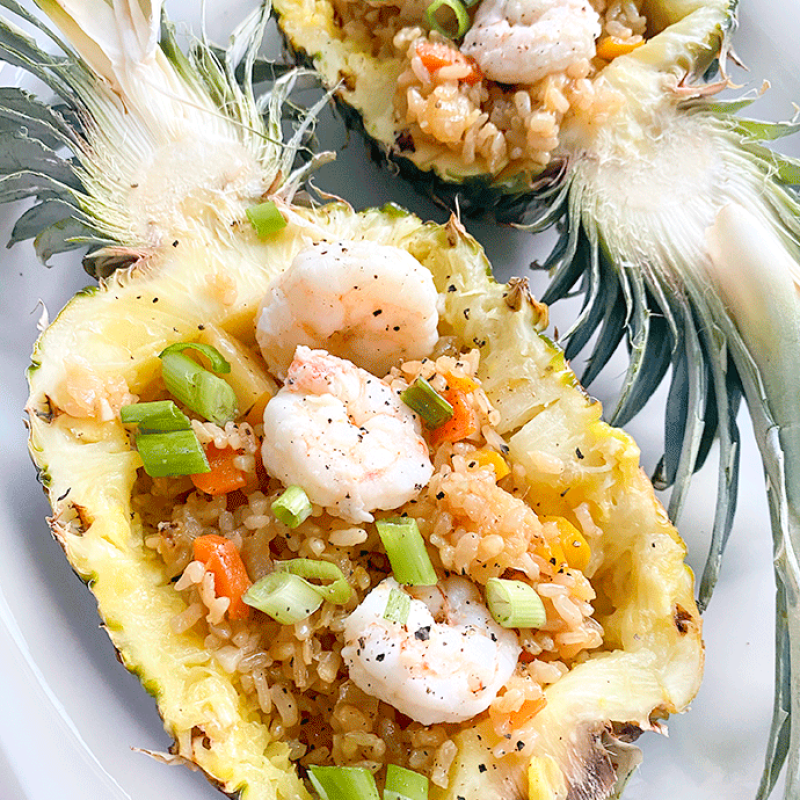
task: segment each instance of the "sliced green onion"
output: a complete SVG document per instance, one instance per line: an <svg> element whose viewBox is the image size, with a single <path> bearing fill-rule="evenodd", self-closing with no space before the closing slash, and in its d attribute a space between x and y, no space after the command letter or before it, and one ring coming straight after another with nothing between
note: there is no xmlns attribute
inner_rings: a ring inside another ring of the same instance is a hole
<svg viewBox="0 0 800 800"><path fill-rule="evenodd" d="M506 628L537 628L544 624L546 617L545 609L541 599L534 589L528 584L521 581L496 578L490 578L486 585L486 595L487 605L492 616L497 623Z"/></svg>
<svg viewBox="0 0 800 800"><path fill-rule="evenodd" d="M416 520L412 518L392 518L376 521L376 526L390 562L395 579L401 584L426 586L435 585L438 579L426 549L425 542L419 530Z"/></svg>
<svg viewBox="0 0 800 800"><path fill-rule="evenodd" d="M325 561L303 558L299 558L275 563L276 570L293 574L309 582L308 579L328 581L324 584L309 584L328 602L339 605L346 603L352 594L352 590L340 568L335 564Z"/></svg>
<svg viewBox="0 0 800 800"><path fill-rule="evenodd" d="M378 790L373 774L364 767L355 767L318 766L314 765L308 768L308 777L314 788L323 800L379 800Z"/></svg>
<svg viewBox="0 0 800 800"><path fill-rule="evenodd" d="M153 433L138 434L135 440L138 451L143 462L146 473L152 477L161 477L187 475L209 472L210 468L203 448L192 429Z"/></svg>
<svg viewBox="0 0 800 800"><path fill-rule="evenodd" d="M179 342L168 346L161 352L159 357L173 353L182 353L186 350L193 350L199 353L208 359L210 363L210 367L213 372L224 374L230 373L231 369L230 364L219 351L213 346L209 344L197 342Z"/></svg>
<svg viewBox="0 0 800 800"><path fill-rule="evenodd" d="M209 358L213 369L217 372L230 372L230 365L217 350L209 345L194 343L179 343L166 348L160 355L164 382L167 388L174 396L188 407L208 420L221 425L235 418L237 410L237 399L233 388L224 380L206 369L183 353L184 348L196 350Z"/></svg>
<svg viewBox="0 0 800 800"><path fill-rule="evenodd" d="M276 571L265 576L252 585L243 596L244 602L260 610L281 624L292 624L305 619L320 607L323 601L321 593L312 585L299 576L288 572Z"/></svg>
<svg viewBox="0 0 800 800"><path fill-rule="evenodd" d="M271 510L279 521L291 528L299 526L312 512L312 505L306 493L300 486L291 485L271 504Z"/></svg>
<svg viewBox="0 0 800 800"><path fill-rule="evenodd" d="M123 424L137 424L141 433L150 433L183 430L191 429L191 422L172 400L164 400L131 404L120 407L120 418Z"/></svg>
<svg viewBox="0 0 800 800"><path fill-rule="evenodd" d="M387 767L383 800L427 800L429 792L429 781L427 777L421 774L394 764L389 764Z"/></svg>
<svg viewBox="0 0 800 800"><path fill-rule="evenodd" d="M274 201L267 201L251 207L246 210L247 216L259 237L265 237L278 231L286 227L287 223Z"/></svg>
<svg viewBox="0 0 800 800"><path fill-rule="evenodd" d="M426 14L426 18L431 28L447 38L453 39L462 38L470 26L470 19L465 7L460 0L435 0L427 7ZM444 6L449 9L455 17L456 28L454 31L451 26L449 30L442 25L436 18L437 11Z"/></svg>
<svg viewBox="0 0 800 800"><path fill-rule="evenodd" d="M420 416L428 428L437 428L452 417L454 412L453 406L431 386L430 382L419 376L415 381L400 394L400 399L410 408Z"/></svg>
<svg viewBox="0 0 800 800"><path fill-rule="evenodd" d="M385 609L382 618L405 625L409 616L411 599L406 593L399 589L392 588L389 595Z"/></svg>

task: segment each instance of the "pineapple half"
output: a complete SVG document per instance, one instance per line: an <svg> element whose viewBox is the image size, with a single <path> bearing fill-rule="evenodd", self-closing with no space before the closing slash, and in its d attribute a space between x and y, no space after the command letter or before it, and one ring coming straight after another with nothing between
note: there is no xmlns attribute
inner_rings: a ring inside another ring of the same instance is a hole
<svg viewBox="0 0 800 800"><path fill-rule="evenodd" d="M269 719L242 697L233 678L205 653L202 635L173 633L169 621L186 606L143 541L142 526L131 510L131 494L141 462L116 414L70 414L76 395L90 391L109 398L121 382L131 394L144 393L158 371L158 353L172 342L196 339L199 327L210 323L252 344L255 311L267 286L310 237L328 240L361 239L404 248L426 265L447 301L441 324L467 348L479 341L482 357L480 379L502 418L499 430L508 442L511 460L523 466L532 492L549 514L568 514L574 503L584 504L603 533L593 553L592 583L598 593L596 617L605 631L604 645L547 690L547 706L515 732L521 740L536 734L538 744L532 761L512 754L497 760L491 752L501 741L485 721L457 736L458 751L447 790L438 790L433 797L552 800L568 797L614 797L633 764L627 742L644 730L658 729L658 719L685 708L699 687L703 658L700 618L693 598L693 578L684 561L685 550L640 468L638 448L626 434L600 421L601 407L584 394L559 351L541 332L546 315L519 284L505 287L492 281L484 252L454 219L442 227L392 209L356 212L340 202L315 209L286 209L290 224L266 245L244 226L232 234L212 218L175 248L170 244L70 301L37 342L30 372L30 448L53 507L52 530L77 573L91 586L105 625L124 662L156 699L167 730L179 744L199 731L206 735L205 747L175 749L178 756L194 762L227 792L241 791L246 798L304 797L305 789L288 759L288 747L269 735ZM209 275L222 275L237 297L232 303L209 290Z"/></svg>
<svg viewBox="0 0 800 800"><path fill-rule="evenodd" d="M247 80L240 89L235 74L249 74L267 15L261 8L244 22L221 59L204 41L184 55L167 23L161 28L159 5L49 0L40 5L66 35L68 45L43 20L10 2L4 5L44 32L68 57L49 55L9 21L1 19L3 57L47 81L71 108L54 110L19 89L3 93L2 116L9 146L27 154L5 170L4 185L37 200L14 230L16 240L34 236L42 254L86 243L94 271L117 267L98 285L76 295L39 337L29 372L30 451L53 509L51 528L76 573L89 585L119 657L155 698L166 729L175 740L173 758L195 764L220 788L250 800L309 797L305 782L290 760L288 744L270 732L270 715L260 711L204 647L203 637L190 630L175 634L170 621L186 607L154 553L143 542L143 526L131 504L141 460L119 418L118 407L132 395L146 395L159 371L159 353L170 343L194 340L209 323L252 346L254 315L266 288L309 240L357 239L403 247L429 269L443 300L440 329L481 354L480 378L501 419L498 428L538 502L555 515L581 505L599 533L587 572L598 594L595 617L604 629L603 645L547 689L545 709L523 721L517 734L536 738L535 754L494 754L503 741L481 717L454 737L457 750L445 788L433 788L433 798L560 800L617 797L638 757L630 742L644 730L660 730L660 720L687 707L699 687L703 661L701 625L684 547L639 465L639 451L629 436L601 421L601 405L585 395L559 349L545 337L546 308L532 300L523 282L498 285L482 250L454 217L445 225L428 224L393 206L357 213L342 201L309 209L289 202L309 164L292 173L291 164L311 121L302 119L287 142L282 141L281 110L293 77L280 79L269 95L256 99ZM246 209L270 196L288 221L286 227L262 240L246 220Z"/></svg>

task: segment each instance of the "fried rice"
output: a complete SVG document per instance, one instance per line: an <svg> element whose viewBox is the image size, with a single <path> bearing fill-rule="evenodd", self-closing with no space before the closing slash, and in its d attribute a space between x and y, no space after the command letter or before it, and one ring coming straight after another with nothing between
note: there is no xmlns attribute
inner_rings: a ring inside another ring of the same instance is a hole
<svg viewBox="0 0 800 800"><path fill-rule="evenodd" d="M237 466L248 475L244 489L213 497L195 489L190 478L152 478L141 472L134 493L134 508L143 521L146 546L163 566L163 577L185 601L185 608L171 620L174 633L201 636L208 659L215 659L268 724L272 736L288 744L290 757L302 766L325 764L360 766L376 772L391 762L426 774L434 784L445 787L456 749L452 739L458 729L475 721L422 725L361 690L349 679L342 657L344 619L391 570L374 523L353 525L315 506L311 516L293 530L277 520L269 508L285 487L265 473L258 452L262 426L240 421L220 426L193 421L199 441L237 450ZM416 518L437 574L462 574L481 586L492 576L520 577L535 587L548 613L542 628L518 631L523 652L512 677L485 713L508 747L520 747L507 736L545 705L544 690L591 650L603 646L603 631L592 615L595 594L590 583L592 543L600 533L584 506L567 517L545 515L522 478L522 471L507 462L507 449L494 429L499 419L476 379L478 351L453 355L449 341L442 339L440 357L404 363L385 379L398 392L420 375L439 388L454 380L469 380L475 388L469 395L475 432L464 441L431 445L434 477L409 503L391 513ZM233 541L253 582L271 572L276 562L297 557L330 561L339 567L354 592L346 605L324 604L309 617L293 624L281 624L255 609L246 620L227 618L229 599L216 594L213 574L193 558L193 540L208 533ZM177 743L182 753L202 746L202 736L197 740ZM574 532L567 540L581 553L570 554L564 532Z"/></svg>
<svg viewBox="0 0 800 800"><path fill-rule="evenodd" d="M418 0L334 0L334 17L342 38L355 43L364 50L392 64L398 77L393 109L400 151L415 151L415 160L432 163L445 157L457 157L461 165L495 175L528 169L537 172L551 163L558 146L562 121L569 115L585 120L588 125L599 124L619 107L624 99L602 81L602 70L615 56L629 52L644 42L648 21L642 13L643 0L591 0L602 26L594 58L577 58L564 69L555 70L531 85L500 84L483 76L473 59L460 53L457 43L430 29L424 15L429 3ZM435 69L423 55L432 48L439 49ZM478 3L467 10L473 17Z"/></svg>

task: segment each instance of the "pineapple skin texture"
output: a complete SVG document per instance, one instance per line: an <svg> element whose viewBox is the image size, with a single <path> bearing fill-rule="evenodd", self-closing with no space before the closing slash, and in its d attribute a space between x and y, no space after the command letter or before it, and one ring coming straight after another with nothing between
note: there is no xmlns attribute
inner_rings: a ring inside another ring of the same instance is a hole
<svg viewBox="0 0 800 800"><path fill-rule="evenodd" d="M424 223L395 209L357 213L341 202L312 210L293 210L287 227L264 243L244 226L232 236L227 229L200 228L73 299L37 341L29 374L30 449L53 508L51 528L75 571L96 595L99 612L124 664L154 697L178 757L195 762L223 791L258 800L309 797L281 741L273 740L260 714L240 697L229 676L204 652L202 639L191 632L173 635L168 621L185 607L142 542L141 526L131 513L131 492L140 461L117 417L100 420L66 413L74 393L75 353L99 390L122 377L133 395L143 390L156 374L159 352L171 342L196 338L200 324L211 323L251 342L253 317L268 281L288 265L308 234L336 239L361 237L406 248L430 269L446 303L441 327L482 351L481 379L501 418L513 459L523 466L536 497L553 513L582 502L603 531L587 571L599 593L596 616L604 628L606 646L547 689L548 705L519 731L519 738L535 737L537 758L532 776L526 756L509 755L487 774L479 768L499 741L486 725L479 744L472 732L457 736L459 748L447 791L433 787L432 798L498 800L529 796L538 800L561 800L567 787L589 785L597 766L595 742L610 721L649 730L656 719L684 710L700 686L703 658L700 618L693 597L693 576L684 562L685 549L639 465L639 450L628 435L601 422L601 405L587 397L558 349L540 332L546 326L546 309L533 301L523 286L502 286L493 281L483 251L454 218L445 226ZM192 730L205 733L207 746L190 748Z"/></svg>

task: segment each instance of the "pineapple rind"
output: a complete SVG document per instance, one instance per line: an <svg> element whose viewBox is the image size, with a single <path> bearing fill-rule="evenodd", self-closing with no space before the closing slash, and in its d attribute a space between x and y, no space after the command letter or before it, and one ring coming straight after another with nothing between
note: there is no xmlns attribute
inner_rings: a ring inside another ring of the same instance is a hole
<svg viewBox="0 0 800 800"><path fill-rule="evenodd" d="M199 325L210 322L235 335L252 338L253 316L266 286L311 236L335 239L362 238L405 247L429 267L444 298L443 327L482 350L481 376L491 398L503 414L513 458L525 467L534 498L568 515L577 495L605 536L593 544L594 555L588 571L605 596L597 611L612 652L596 653L548 689L548 706L524 728L539 739L538 749L564 766L565 752L547 725L563 732L613 720L647 727L650 718L685 709L699 686L703 657L699 618L692 596L692 576L683 563L684 549L638 464L638 450L628 436L600 422L601 407L579 388L560 353L541 332L543 309L533 302L511 303L509 288L492 281L484 252L455 219L445 226L421 223L416 217L372 210L358 214L341 202L312 210L286 209L290 225L264 243L244 227L233 232L199 227L196 236L160 250L126 271L115 274L97 291L75 297L41 336L34 353L38 366L30 371L30 449L35 462L50 475L48 492L54 510L53 529L75 570L89 582L109 634L126 664L152 693L179 755L195 762L227 792L242 791L245 798L306 798L306 791L288 759L288 747L272 739L263 718L237 691L234 679L218 666L195 633L173 634L169 620L185 607L142 540L141 526L131 513L130 495L140 462L118 420L79 419L62 411L70 402L70 360L77 353L99 380L124 378L133 395L145 390L156 374L159 352L170 342L195 337ZM485 777L483 800L527 780L523 756L503 758L504 789ZM452 788L460 785L459 772L474 766L466 749L453 768ZM204 732L205 746L191 746L192 733ZM433 798L455 798L453 791L435 789Z"/></svg>

